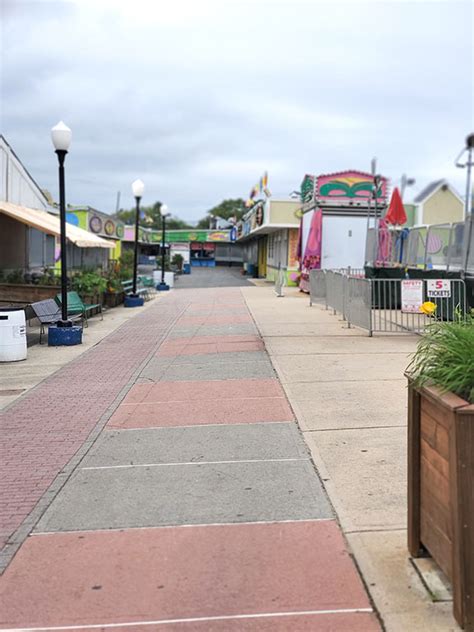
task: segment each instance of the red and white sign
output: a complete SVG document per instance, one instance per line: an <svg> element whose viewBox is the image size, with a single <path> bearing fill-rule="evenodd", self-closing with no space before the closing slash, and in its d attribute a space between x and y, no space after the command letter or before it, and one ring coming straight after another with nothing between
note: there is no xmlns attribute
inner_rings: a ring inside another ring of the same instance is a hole
<svg viewBox="0 0 474 632"><path fill-rule="evenodd" d="M446 279L432 279L427 281L427 296L430 298L451 298L451 281Z"/></svg>
<svg viewBox="0 0 474 632"><path fill-rule="evenodd" d="M402 280L401 285L401 293L402 313L419 313L421 305L423 304L423 280Z"/></svg>

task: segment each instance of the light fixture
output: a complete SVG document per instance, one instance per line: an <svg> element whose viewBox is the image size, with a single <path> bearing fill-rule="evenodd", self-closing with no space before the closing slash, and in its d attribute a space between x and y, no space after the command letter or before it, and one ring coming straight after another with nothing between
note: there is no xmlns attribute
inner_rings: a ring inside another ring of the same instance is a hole
<svg viewBox="0 0 474 632"><path fill-rule="evenodd" d="M132 183L132 191L135 198L141 198L143 195L145 186L142 180L138 179Z"/></svg>
<svg viewBox="0 0 474 632"><path fill-rule="evenodd" d="M67 152L69 148L71 142L72 134L71 129L66 126L62 120L57 125L53 127L51 131L51 135L52 141L56 151L63 151Z"/></svg>

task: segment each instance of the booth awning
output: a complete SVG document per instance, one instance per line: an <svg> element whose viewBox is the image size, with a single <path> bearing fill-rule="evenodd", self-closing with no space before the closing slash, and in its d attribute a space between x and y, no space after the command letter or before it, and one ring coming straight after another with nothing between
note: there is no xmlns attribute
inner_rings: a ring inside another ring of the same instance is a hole
<svg viewBox="0 0 474 632"><path fill-rule="evenodd" d="M41 210L33 209L13 204L8 202L0 201L0 212L14 219L43 232L60 237L60 222L59 217ZM67 239L79 247L84 248L115 248L115 242L104 239L76 226L70 224L66 224L66 233Z"/></svg>

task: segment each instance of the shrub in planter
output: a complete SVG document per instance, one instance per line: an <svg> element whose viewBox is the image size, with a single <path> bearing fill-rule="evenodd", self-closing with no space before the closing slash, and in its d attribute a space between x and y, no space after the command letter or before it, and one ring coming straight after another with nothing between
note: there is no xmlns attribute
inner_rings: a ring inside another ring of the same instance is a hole
<svg viewBox="0 0 474 632"><path fill-rule="evenodd" d="M452 582L454 615L460 625L474 631L474 323L473 318L458 315L453 322L433 322L421 340L407 374L409 382L408 437L408 547L413 558L429 553ZM425 313L435 313L435 309L425 304Z"/></svg>
<svg viewBox="0 0 474 632"><path fill-rule="evenodd" d="M177 253L172 257L171 264L176 267L179 272L182 272L184 262L184 258L181 254Z"/></svg>
<svg viewBox="0 0 474 632"><path fill-rule="evenodd" d="M84 271L75 274L72 280L72 289L78 292L84 302L89 303L98 303L102 301L102 295L107 287L107 280L100 274L96 272Z"/></svg>

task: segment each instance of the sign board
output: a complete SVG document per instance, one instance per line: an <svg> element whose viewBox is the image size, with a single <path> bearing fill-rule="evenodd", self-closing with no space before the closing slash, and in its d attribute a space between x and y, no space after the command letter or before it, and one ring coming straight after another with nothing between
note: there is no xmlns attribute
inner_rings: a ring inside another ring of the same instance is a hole
<svg viewBox="0 0 474 632"><path fill-rule="evenodd" d="M402 313L419 313L421 305L423 304L423 280L402 280L401 285L401 293Z"/></svg>
<svg viewBox="0 0 474 632"><path fill-rule="evenodd" d="M427 294L428 298L451 298L451 281L446 279L431 279L427 281Z"/></svg>
<svg viewBox="0 0 474 632"><path fill-rule="evenodd" d="M325 201L355 202L371 198L373 192L374 180L371 174L355 171L348 171L317 176L317 196L320 203ZM388 182L385 177L381 177L376 195L378 200L385 201L388 189Z"/></svg>

